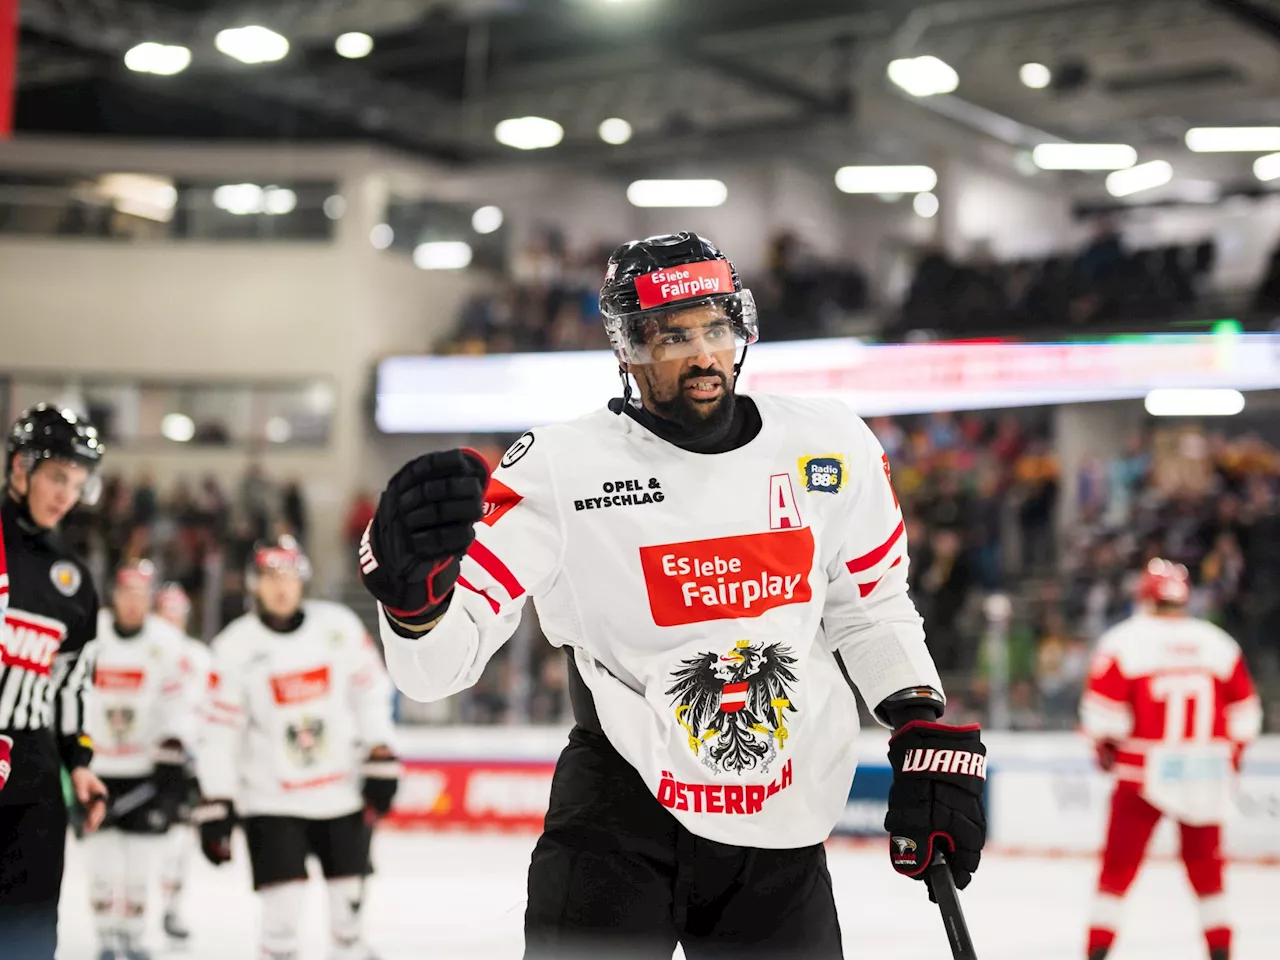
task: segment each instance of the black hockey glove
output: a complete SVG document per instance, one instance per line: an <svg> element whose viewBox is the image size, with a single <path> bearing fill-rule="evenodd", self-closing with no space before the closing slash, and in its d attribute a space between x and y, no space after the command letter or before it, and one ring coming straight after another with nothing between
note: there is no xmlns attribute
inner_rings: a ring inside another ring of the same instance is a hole
<svg viewBox="0 0 1280 960"><path fill-rule="evenodd" d="M231 840L237 821L237 815L232 801L225 799L202 799L192 812L192 822L199 827L202 852L208 861L216 867L231 861Z"/></svg>
<svg viewBox="0 0 1280 960"><path fill-rule="evenodd" d="M401 771L401 765L397 757L386 748L375 748L362 765L362 793L365 803L365 809L372 819L378 819L385 816L390 812L393 800L398 788Z"/></svg>
<svg viewBox="0 0 1280 960"><path fill-rule="evenodd" d="M902 875L924 880L937 842L945 852L957 888L965 888L978 867L986 836L986 817L981 795L985 784L986 747L981 741L979 725L954 726L916 719L901 727L890 739L888 756L895 775L889 793L885 827L890 835L891 865Z"/></svg>
<svg viewBox="0 0 1280 960"><path fill-rule="evenodd" d="M474 451L462 448L426 454L406 464L390 479L359 548L360 575L367 590L381 603L392 617L405 623L426 623L443 612L458 578L460 561L474 540L474 524L482 518L489 470L482 457Z"/></svg>

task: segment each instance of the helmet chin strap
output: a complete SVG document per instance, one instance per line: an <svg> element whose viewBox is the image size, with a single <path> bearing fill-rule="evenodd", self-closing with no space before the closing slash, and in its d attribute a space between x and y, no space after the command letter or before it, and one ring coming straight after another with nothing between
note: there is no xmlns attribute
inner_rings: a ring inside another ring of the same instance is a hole
<svg viewBox="0 0 1280 960"><path fill-rule="evenodd" d="M623 385L622 404L617 414L621 415L630 403L632 393L631 384L631 379L625 366L620 361L618 371Z"/></svg>
<svg viewBox="0 0 1280 960"><path fill-rule="evenodd" d="M746 358L749 347L749 343L744 343L742 355L735 364L733 368L735 376L734 388L735 394L737 389L739 377Z"/></svg>

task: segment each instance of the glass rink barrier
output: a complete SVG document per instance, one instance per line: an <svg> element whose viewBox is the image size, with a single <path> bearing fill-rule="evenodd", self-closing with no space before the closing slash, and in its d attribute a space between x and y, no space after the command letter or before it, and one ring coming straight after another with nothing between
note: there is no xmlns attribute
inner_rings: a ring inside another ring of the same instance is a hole
<svg viewBox="0 0 1280 960"><path fill-rule="evenodd" d="M554 759L565 741L565 728L454 728L402 729L405 775L392 819L376 836L364 918L369 942L381 960L517 958L521 955L527 867L547 801ZM989 733L986 738L989 748L988 805L992 835L980 871L961 897L975 944L982 960L1019 960L1026 957L1073 960L1082 956L1110 787L1093 766L1089 744L1075 733ZM894 876L881 824L889 781L884 731L864 728L860 738L861 765L851 787L849 804L827 849L848 957L892 956L897 960L938 960L949 955L945 935L922 886ZM1280 932L1280 917L1271 908L1280 892L1280 737L1270 735L1247 753L1234 814L1227 827L1227 893L1235 927L1234 957L1244 960L1271 958ZM1121 960L1199 960L1204 949L1191 892L1176 853L1175 833L1166 822L1157 832L1148 861L1130 893L1125 923L1111 957ZM255 956L259 909L250 890L247 856L239 838L232 864L216 871L197 856L189 887L191 940L181 953L166 953L159 928L149 934L157 955L213 960ZM71 839L62 914L62 960L95 960L84 853ZM324 890L313 881L302 958L320 960L328 954Z"/></svg>

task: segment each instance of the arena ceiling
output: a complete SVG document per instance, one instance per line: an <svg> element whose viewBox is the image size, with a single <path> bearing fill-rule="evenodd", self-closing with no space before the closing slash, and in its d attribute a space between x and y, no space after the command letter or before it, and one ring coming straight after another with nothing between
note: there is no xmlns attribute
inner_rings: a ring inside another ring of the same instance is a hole
<svg viewBox="0 0 1280 960"><path fill-rule="evenodd" d="M860 150L898 161L915 117L1016 146L1045 138L1178 145L1187 126L1280 122L1280 0L509 0L21 0L17 130L187 139L376 140L426 156L458 161L494 161L517 155L493 140L496 121L531 114L552 117L566 128L562 145L537 153L540 161L608 166L674 153L696 157L721 151L786 152L827 137L855 138ZM960 73L956 93L913 101L884 77L889 59L929 53L942 58ZM291 41L289 56L274 64L245 66L215 51L212 37L221 29L253 23L269 26ZM144 40L184 44L192 49L192 65L176 77L132 73L122 64L125 51ZM374 36L375 50L364 59L344 60L333 51L334 37L354 29ZM600 119L627 118L636 134L624 147L605 145L595 134ZM1032 60L1054 70L1055 86L1035 91L1018 82L1018 66Z"/></svg>

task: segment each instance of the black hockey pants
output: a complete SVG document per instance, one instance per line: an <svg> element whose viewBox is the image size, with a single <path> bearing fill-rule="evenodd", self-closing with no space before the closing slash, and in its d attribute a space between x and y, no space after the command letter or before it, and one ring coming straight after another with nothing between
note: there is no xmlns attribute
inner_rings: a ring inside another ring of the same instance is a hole
<svg viewBox="0 0 1280 960"><path fill-rule="evenodd" d="M575 726L556 767L545 828L532 856L525 927L526 959L669 960L678 941L689 960L839 960L842 956L840 931L823 845L792 849L745 848L718 843L690 834L652 795L637 772L618 754L604 736Z"/></svg>
<svg viewBox="0 0 1280 960"><path fill-rule="evenodd" d="M0 805L0 956L6 960L53 960L57 943L58 908L64 863L68 816L59 790L40 803Z"/></svg>

